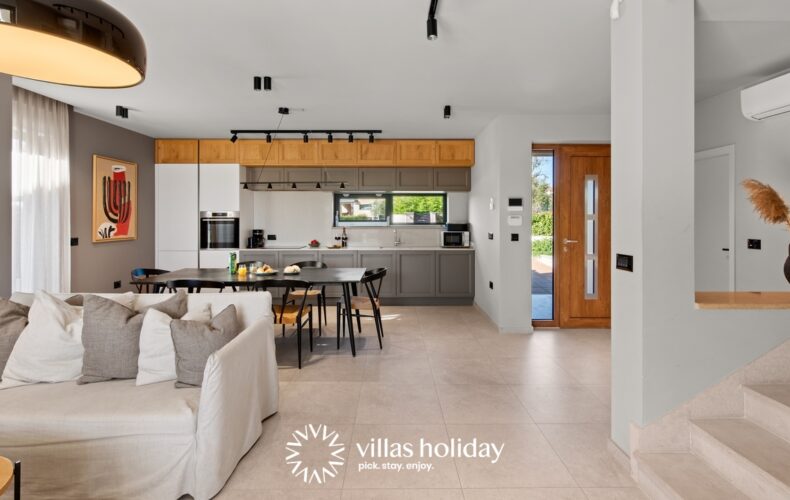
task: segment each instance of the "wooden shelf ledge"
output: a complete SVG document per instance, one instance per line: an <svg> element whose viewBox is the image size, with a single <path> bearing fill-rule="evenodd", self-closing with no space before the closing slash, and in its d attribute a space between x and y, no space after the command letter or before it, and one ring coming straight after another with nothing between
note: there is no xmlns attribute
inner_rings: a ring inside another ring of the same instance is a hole
<svg viewBox="0 0 790 500"><path fill-rule="evenodd" d="M698 309L713 310L769 310L790 309L790 292L695 292L695 306Z"/></svg>

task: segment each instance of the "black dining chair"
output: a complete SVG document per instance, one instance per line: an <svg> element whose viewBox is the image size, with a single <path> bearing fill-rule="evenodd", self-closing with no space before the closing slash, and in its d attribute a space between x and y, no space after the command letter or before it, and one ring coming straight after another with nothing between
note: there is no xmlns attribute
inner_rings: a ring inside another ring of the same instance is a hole
<svg viewBox="0 0 790 500"><path fill-rule="evenodd" d="M368 317L373 318L375 323L380 349L383 348L382 341L384 334L381 313L381 305L380 294L384 279L387 273L387 268L379 268L366 271L361 281L363 288L366 293L367 297L361 296L355 296L350 298L351 306L351 311L345 311L345 303L342 299L337 302L336 311L336 319L338 323L337 342L337 348L340 349L340 341L341 331L345 337L346 321L340 320L347 314L351 315L354 310L356 315L360 334L361 332L361 317ZM362 314L360 310L372 311L370 314ZM354 335L352 330L349 335Z"/></svg>
<svg viewBox="0 0 790 500"><path fill-rule="evenodd" d="M312 305L306 303L312 286L309 282L298 280L278 279L274 278L254 282L254 291L266 291L271 288L284 289L280 304L275 304L272 299L272 311L274 315L274 324L282 325L284 335L286 326L295 326L297 338L298 368L302 368L302 330L305 324L308 324L309 348L313 352L313 332ZM297 295L293 292L306 292Z"/></svg>
<svg viewBox="0 0 790 500"><path fill-rule="evenodd" d="M166 286L170 292L174 292L180 289L186 288L188 293L201 293L201 289L218 289L220 294L225 287L223 282L207 280L189 279L182 279L180 280L173 280L167 281Z"/></svg>
<svg viewBox="0 0 790 500"><path fill-rule="evenodd" d="M166 270L143 268L136 268L131 271L131 278L133 282L164 274L170 272ZM164 286L160 284L134 283L139 293L143 293L143 289L145 289L145 293L151 293L152 288L154 293L159 293L164 290Z"/></svg>
<svg viewBox="0 0 790 500"><path fill-rule="evenodd" d="M312 289L307 292L307 297L310 298L315 297L317 302L318 316L318 323L319 337L322 336L322 309L323 311L323 324L328 325L326 297L326 286L321 286L320 290L316 290ZM328 267L325 263L314 261L304 261L291 264L302 268L325 269ZM295 298L306 292L301 290L291 292L291 295Z"/></svg>

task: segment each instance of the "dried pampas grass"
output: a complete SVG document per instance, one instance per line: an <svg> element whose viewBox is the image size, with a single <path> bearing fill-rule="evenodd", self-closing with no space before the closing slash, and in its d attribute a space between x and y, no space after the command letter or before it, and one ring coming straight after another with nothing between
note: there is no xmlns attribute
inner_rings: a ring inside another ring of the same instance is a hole
<svg viewBox="0 0 790 500"><path fill-rule="evenodd" d="M762 219L769 223L776 224L786 224L790 228L790 209L778 193L770 186L753 179L747 179L741 183L756 211Z"/></svg>

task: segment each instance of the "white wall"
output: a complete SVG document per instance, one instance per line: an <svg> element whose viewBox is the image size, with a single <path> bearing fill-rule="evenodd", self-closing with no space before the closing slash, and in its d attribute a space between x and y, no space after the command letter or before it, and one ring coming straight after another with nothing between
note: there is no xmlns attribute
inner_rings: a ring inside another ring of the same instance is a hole
<svg viewBox="0 0 790 500"><path fill-rule="evenodd" d="M476 139L476 161L472 177L472 192L469 199L469 216L477 249L476 280L476 303L506 332L531 332L531 232L528 212L524 213L524 223L520 228L507 226L507 199L511 197L523 198L525 207L531 206L531 160L533 143L609 143L610 123L608 115L503 115L492 121ZM510 233L519 233L519 242L510 242ZM489 211L489 200L492 196L495 201L495 211ZM494 241L486 239L489 232L494 232ZM489 281L494 281L494 291L488 288Z"/></svg>
<svg viewBox="0 0 790 500"><path fill-rule="evenodd" d="M788 201L790 201L790 122L790 115L783 115L760 122L754 122L743 117L740 108L740 92L739 88L697 103L696 108L696 151L734 144L736 153L735 239L736 245L735 264L736 290L758 290L787 291L790 287L782 272L782 264L787 256L790 237L787 226L770 225L759 220L739 183L744 179L753 178L771 185ZM748 250L745 241L750 238L762 239L762 250Z"/></svg>
<svg viewBox="0 0 790 500"><path fill-rule="evenodd" d="M250 228L264 229L266 234L275 234L277 238L276 242L266 242L275 245L303 245L316 238L323 244L333 244L335 235L340 235L340 229L332 227L333 221L333 193L317 191L294 192L256 191L253 195L252 218L241 215ZM349 247L375 246L392 246L394 242L394 226L385 228L347 228L349 236ZM413 228L397 227L402 246L435 247L439 245L439 233L442 229L435 227ZM448 219L453 222L468 222L468 193L447 193ZM242 245L246 245L247 234L243 233Z"/></svg>
<svg viewBox="0 0 790 500"><path fill-rule="evenodd" d="M634 0L624 3L620 20L612 23L612 74L613 198L613 252L634 254L637 270L634 274L616 271L613 275L613 394L612 437L625 450L629 450L628 423L640 425L653 421L790 337L790 313L783 311L701 311L694 308L693 237L694 119L694 1L655 2L651 0Z"/></svg>

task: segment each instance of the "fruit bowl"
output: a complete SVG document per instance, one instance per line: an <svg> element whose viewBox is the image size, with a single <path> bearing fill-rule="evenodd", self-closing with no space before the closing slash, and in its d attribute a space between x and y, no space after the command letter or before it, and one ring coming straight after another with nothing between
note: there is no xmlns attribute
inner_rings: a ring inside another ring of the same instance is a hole
<svg viewBox="0 0 790 500"><path fill-rule="evenodd" d="M320 246L320 242L317 240L311 240L308 245L312 248L319 248Z"/></svg>

